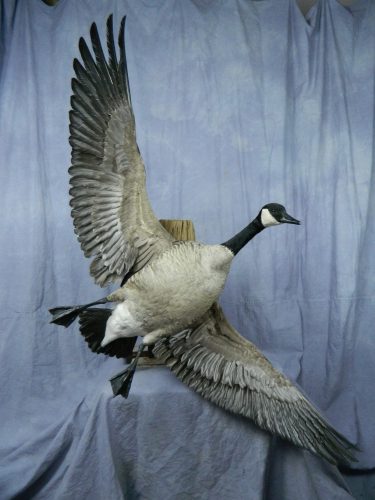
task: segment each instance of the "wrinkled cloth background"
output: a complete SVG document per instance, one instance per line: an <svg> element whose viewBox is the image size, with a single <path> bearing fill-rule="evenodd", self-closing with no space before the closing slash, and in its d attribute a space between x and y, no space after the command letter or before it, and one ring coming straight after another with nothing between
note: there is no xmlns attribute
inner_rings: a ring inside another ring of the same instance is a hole
<svg viewBox="0 0 375 500"><path fill-rule="evenodd" d="M106 17L113 11L116 31L122 16L127 13L126 46L139 146L146 164L149 196L158 218L192 218L199 240L210 243L224 241L248 223L266 202L280 202L304 225L267 229L236 257L221 302L228 317L241 333L258 345L277 367L299 384L335 427L363 449L355 468L375 467L375 392L372 384L375 377L375 266L373 245L375 228L374 129L375 3L365 0L348 10L334 0L319 1L305 20L293 0L101 0L62 0L52 9L38 0L1 0L0 5L0 152L1 218L0 459L0 498L54 499L173 499L210 498L251 499L351 498L337 470L305 452L273 439L244 419L226 413L191 393L164 368L138 370L129 399L112 398L108 377L123 367L123 362L90 353L74 324L68 330L50 325L48 307L89 302L106 294L94 284L72 228L68 190L70 157L68 117L73 58L78 56L78 40L95 20L104 38Z"/></svg>

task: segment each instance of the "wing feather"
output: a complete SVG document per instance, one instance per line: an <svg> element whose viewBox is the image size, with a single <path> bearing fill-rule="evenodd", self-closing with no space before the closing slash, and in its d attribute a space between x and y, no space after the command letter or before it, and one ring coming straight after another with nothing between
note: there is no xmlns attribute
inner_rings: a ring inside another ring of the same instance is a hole
<svg viewBox="0 0 375 500"><path fill-rule="evenodd" d="M305 448L335 464L339 463L347 464L355 460L353 453L354 446L329 425L302 393L283 375L274 368L252 343L244 339L226 320L219 306L214 305L208 313L201 325L193 330L188 330L170 337L163 338L158 341L153 350L155 356L165 362L178 378L208 400L232 412L251 418L262 428L290 441L298 446Z"/></svg>
<svg viewBox="0 0 375 500"><path fill-rule="evenodd" d="M124 40L125 18L121 21L118 40L120 57L118 62L114 41L112 15L107 19L107 38L108 60L106 59L95 22L90 28L92 54L84 38L80 38L79 47L82 63L76 58L73 63L75 76L72 80L72 90L70 118L70 143L72 147L72 164L69 170L72 214L75 230L85 256L94 258L90 267L90 271L96 282L102 286L114 281L127 279L173 243L173 239L156 218L148 200L145 184L145 170L136 141L134 114L132 110Z"/></svg>

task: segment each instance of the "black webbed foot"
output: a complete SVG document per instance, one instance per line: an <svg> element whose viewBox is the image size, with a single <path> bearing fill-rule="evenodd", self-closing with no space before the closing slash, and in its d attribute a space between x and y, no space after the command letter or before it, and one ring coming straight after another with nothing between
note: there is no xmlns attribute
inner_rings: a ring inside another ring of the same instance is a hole
<svg viewBox="0 0 375 500"><path fill-rule="evenodd" d="M133 378L137 365L140 356L145 346L142 344L140 344L138 350L137 355L127 368L116 375L110 379L111 384L114 396L121 395L126 398L128 397L130 390Z"/></svg>
<svg viewBox="0 0 375 500"><path fill-rule="evenodd" d="M121 372L110 379L112 389L114 396L121 395L126 398L128 397L135 370L135 368L131 368L130 365L127 369Z"/></svg>

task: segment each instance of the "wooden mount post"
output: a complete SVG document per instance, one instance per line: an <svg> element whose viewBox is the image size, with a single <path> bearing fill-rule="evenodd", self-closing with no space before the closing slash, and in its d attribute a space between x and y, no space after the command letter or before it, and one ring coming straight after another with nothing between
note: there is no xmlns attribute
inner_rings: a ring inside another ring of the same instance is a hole
<svg viewBox="0 0 375 500"><path fill-rule="evenodd" d="M195 232L193 222L190 220L160 220L160 222L167 231L177 240L191 240L189 241L195 240Z"/></svg>

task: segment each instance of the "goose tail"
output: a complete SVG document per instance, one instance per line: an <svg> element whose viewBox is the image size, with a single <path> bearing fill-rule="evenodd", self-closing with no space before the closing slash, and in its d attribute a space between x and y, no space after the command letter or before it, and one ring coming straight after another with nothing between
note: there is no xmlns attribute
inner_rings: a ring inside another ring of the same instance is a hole
<svg viewBox="0 0 375 500"><path fill-rule="evenodd" d="M91 350L96 353L101 353L119 358L125 358L131 360L133 351L137 338L138 337L123 337L116 339L104 347L100 346L105 335L106 325L107 321L113 310L106 308L89 308L79 313L80 332Z"/></svg>
<svg viewBox="0 0 375 500"><path fill-rule="evenodd" d="M57 307L48 309L52 316L51 323L67 327L75 321L79 314L89 308L90 306L100 304L104 304L108 301L106 297L97 301L84 305L71 306L67 306Z"/></svg>

